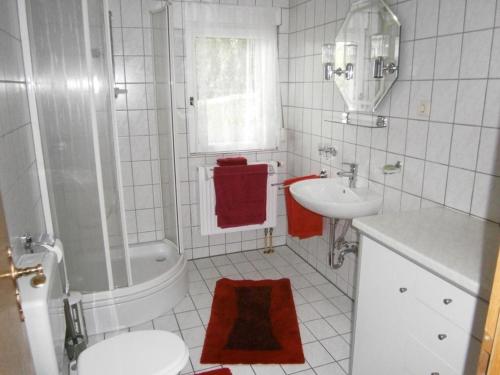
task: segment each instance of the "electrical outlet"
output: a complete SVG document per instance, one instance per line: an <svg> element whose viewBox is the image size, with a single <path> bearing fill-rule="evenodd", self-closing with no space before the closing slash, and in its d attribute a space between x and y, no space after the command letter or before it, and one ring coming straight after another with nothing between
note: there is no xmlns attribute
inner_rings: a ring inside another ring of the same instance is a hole
<svg viewBox="0 0 500 375"><path fill-rule="evenodd" d="M417 106L417 114L421 116L429 116L430 114L430 105L431 107L430 101L426 100L420 100Z"/></svg>

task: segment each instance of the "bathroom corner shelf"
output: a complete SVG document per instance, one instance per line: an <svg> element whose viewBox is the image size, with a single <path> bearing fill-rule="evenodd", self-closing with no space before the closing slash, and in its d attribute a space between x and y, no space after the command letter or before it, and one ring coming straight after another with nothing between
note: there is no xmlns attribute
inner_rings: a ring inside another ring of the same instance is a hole
<svg viewBox="0 0 500 375"><path fill-rule="evenodd" d="M356 114L345 112L341 114L341 119L337 121L335 120L324 120L332 123L341 123L349 125L357 126L365 128L386 128L388 124L388 120L386 116L378 116L367 114Z"/></svg>

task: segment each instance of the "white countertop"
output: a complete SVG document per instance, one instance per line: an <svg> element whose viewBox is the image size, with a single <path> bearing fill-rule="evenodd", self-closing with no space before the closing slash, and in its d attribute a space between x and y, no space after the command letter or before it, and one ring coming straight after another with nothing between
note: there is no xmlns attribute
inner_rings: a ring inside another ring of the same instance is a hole
<svg viewBox="0 0 500 375"><path fill-rule="evenodd" d="M361 232L383 244L407 258L471 294L489 300L490 291L496 264L500 232L499 225L485 221L445 208L439 207L398 213L357 218L353 220L353 226Z"/></svg>

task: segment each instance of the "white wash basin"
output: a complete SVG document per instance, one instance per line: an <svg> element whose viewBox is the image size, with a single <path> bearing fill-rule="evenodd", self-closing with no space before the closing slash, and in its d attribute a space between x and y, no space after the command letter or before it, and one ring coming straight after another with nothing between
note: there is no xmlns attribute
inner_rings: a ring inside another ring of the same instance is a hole
<svg viewBox="0 0 500 375"><path fill-rule="evenodd" d="M372 215L378 213L382 205L382 196L366 188L350 188L342 185L341 179L328 178L322 179L313 179L296 182L290 186L290 191L292 195L301 205L310 210L326 217L342 219L352 219L356 217Z"/></svg>

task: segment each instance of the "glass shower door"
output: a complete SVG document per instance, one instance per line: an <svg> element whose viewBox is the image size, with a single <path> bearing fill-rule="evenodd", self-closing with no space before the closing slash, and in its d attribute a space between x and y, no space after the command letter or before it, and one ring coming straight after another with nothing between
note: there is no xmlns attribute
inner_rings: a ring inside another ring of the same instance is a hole
<svg viewBox="0 0 500 375"><path fill-rule="evenodd" d="M169 9L166 7L162 9L151 13L154 74L159 141L160 163L161 186L163 209L163 217L165 237L179 247L179 233L177 199L177 189L175 167L175 157L173 119L175 109L172 99L171 83L173 83L171 58L170 54L169 23Z"/></svg>
<svg viewBox="0 0 500 375"><path fill-rule="evenodd" d="M44 157L55 235L63 241L70 285L70 289L88 292L104 291L128 284L126 247L119 195L115 144L113 138L112 104L110 99L109 64L107 60L106 25L103 2L99 0L26 0L36 100L38 111Z"/></svg>

